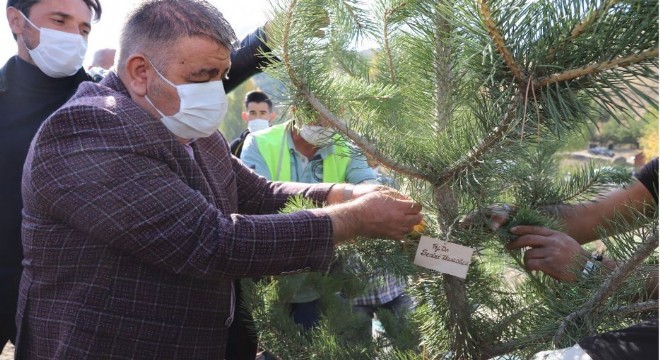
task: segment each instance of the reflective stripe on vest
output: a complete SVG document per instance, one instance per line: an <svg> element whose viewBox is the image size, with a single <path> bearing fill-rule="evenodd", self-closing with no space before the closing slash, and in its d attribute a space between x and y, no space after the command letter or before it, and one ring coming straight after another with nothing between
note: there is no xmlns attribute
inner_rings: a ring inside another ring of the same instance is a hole
<svg viewBox="0 0 660 360"><path fill-rule="evenodd" d="M272 181L291 181L291 157L288 144L287 130L291 123L291 120L283 124L277 125L261 131L257 134L253 134L258 149L268 167ZM327 156L323 159L323 183L340 183L345 182L347 170L351 159L350 155L350 151L345 145L341 144L342 140L339 135L335 135L334 153Z"/></svg>

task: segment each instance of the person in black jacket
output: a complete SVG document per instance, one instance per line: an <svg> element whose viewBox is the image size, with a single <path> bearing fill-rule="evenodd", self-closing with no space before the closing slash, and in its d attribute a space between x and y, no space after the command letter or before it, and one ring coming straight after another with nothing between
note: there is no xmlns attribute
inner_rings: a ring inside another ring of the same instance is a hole
<svg viewBox="0 0 660 360"><path fill-rule="evenodd" d="M0 186L0 237L0 349L8 340L14 342L16 336L15 317L23 256L21 242L22 201L20 188L23 164L32 138L43 121L72 96L81 82L92 80L82 67L92 17L99 19L101 15L101 5L95 0L30 1L26 0L8 0L7 5L7 18L18 47L18 54L7 61L0 71L0 111L2 118L0 125ZM71 50L64 53L56 51L64 46ZM65 46L60 39L67 39Z"/></svg>
<svg viewBox="0 0 660 360"><path fill-rule="evenodd" d="M21 240L22 202L20 189L23 164L31 141L43 121L70 98L81 83L94 80L82 67L87 45L87 38L91 28L92 18L100 20L102 9L98 0L7 0L7 18L18 48L18 54L10 58L0 70L0 162L0 217L0 349L9 341L14 342L16 336L15 317L23 255ZM263 41L265 37L264 28L259 28L241 41L241 47L231 54L232 68L228 79L224 80L225 91L229 92L251 76L261 72L268 60L260 53L270 51Z"/></svg>

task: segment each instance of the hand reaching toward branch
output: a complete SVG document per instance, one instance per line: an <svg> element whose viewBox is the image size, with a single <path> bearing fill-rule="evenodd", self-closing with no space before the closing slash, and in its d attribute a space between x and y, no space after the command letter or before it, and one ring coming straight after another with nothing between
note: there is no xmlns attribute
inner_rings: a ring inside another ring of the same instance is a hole
<svg viewBox="0 0 660 360"><path fill-rule="evenodd" d="M354 200L346 203L331 206L324 209L332 218L335 243L359 236L375 238L389 238L399 240L412 231L414 226L422 222L421 205L394 190L387 187L375 185L356 186L353 196Z"/></svg>
<svg viewBox="0 0 660 360"><path fill-rule="evenodd" d="M541 271L550 276L558 280L571 282L575 281L582 270L590 255L578 242L563 232L553 230L545 227L520 225L510 229L511 234L520 236L506 246L509 250L529 248L525 251L523 260L526 269L531 271L536 270Z"/></svg>

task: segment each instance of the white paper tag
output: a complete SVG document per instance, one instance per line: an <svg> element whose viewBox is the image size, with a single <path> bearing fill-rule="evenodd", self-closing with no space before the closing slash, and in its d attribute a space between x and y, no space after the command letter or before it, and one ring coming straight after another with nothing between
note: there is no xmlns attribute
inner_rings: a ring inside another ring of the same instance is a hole
<svg viewBox="0 0 660 360"><path fill-rule="evenodd" d="M474 249L453 243L440 240L424 236L422 236L418 246L414 262L417 265L465 279Z"/></svg>

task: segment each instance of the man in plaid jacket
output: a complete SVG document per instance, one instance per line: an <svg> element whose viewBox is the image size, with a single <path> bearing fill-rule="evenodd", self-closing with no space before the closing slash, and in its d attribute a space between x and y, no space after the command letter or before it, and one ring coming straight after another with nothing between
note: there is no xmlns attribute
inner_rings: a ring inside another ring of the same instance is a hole
<svg viewBox="0 0 660 360"><path fill-rule="evenodd" d="M334 244L356 236L400 238L421 221L420 206L388 188L375 185L300 184L269 182L254 173L229 153L228 144L216 130L210 131L222 117L223 90L211 97L201 90L215 88L230 68L229 54L236 37L218 10L203 0L155 0L143 3L130 16L122 32L117 74L111 72L100 84L83 83L73 98L46 120L33 141L25 164L23 182L24 219L23 224L24 268L20 290L16 355L17 359L146 358L216 359L224 356L227 329L233 321L235 300L231 279L310 270L325 270L332 256ZM275 214L295 193L332 206L289 214Z"/></svg>

